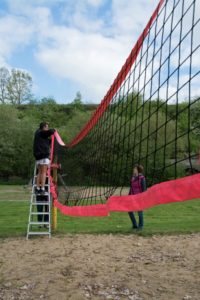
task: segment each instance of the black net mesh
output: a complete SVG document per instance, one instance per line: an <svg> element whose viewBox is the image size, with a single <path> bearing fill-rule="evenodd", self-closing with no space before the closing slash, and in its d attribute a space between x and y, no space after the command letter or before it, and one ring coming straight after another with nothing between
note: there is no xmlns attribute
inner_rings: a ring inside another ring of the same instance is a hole
<svg viewBox="0 0 200 300"><path fill-rule="evenodd" d="M169 0L164 2L144 41L137 57L123 83L113 97L110 103L101 117L85 138L72 148L64 148L56 144L55 159L62 165L62 169L58 177L59 181L59 200L67 205L87 205L101 203L105 203L109 196L116 194L127 194L134 163L139 163L143 165L149 187L156 183L189 175L199 171L198 160L198 155L200 131L200 103L199 99L200 89L200 1Z"/></svg>

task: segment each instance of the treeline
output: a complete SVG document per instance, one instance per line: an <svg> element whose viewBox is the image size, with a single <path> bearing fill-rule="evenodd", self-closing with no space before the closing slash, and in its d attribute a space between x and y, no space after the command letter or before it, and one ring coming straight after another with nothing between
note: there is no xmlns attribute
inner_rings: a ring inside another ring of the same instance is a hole
<svg viewBox="0 0 200 300"><path fill-rule="evenodd" d="M120 165L124 164L120 160L123 156L123 152L127 153L124 159L130 158L129 166L134 158L135 161L146 156L147 141L144 137L149 135L149 151L154 151L156 145L157 149L163 145L163 139L167 145L165 148L165 155L167 159L183 158L188 156L189 150L192 155L198 152L200 133L200 101L196 98L192 103L184 102L178 105L172 105L160 100L142 102L142 98L137 100L132 99L133 95L129 95L124 103L112 104L106 113L102 122L105 126L103 128L108 128L102 134L104 142L101 145L101 151L104 151L108 160L104 165L96 165L100 173L108 174L110 161L107 153L112 153L115 157L119 157L119 162L115 167L116 173L121 172ZM33 135L38 126L41 121L48 121L51 127L56 128L66 143L72 140L90 118L97 107L96 105L86 105L82 103L79 97L70 104L57 104L54 99L49 98L45 98L38 102L33 101L27 104L0 104L0 181L11 181L16 182L17 179L22 178L24 182L28 182L32 175L34 163L34 159L32 153ZM92 166L88 164L88 154L85 153L87 148L91 148L91 144L87 146L87 138L84 143L84 149L80 149L82 159L79 164L76 175L84 169L84 174L88 173ZM163 156L156 150L156 164L162 164ZM113 121L112 126L108 125L109 121L108 115L109 113ZM171 141L175 141L177 137L182 137L177 139L176 149ZM149 164L153 165L154 161L149 157ZM190 142L190 150L188 147L188 131ZM142 128L143 140L140 144L141 134ZM98 162L98 158L94 155L93 160ZM101 128L98 133L101 140ZM130 144L135 146L130 149ZM142 120L144 126L140 126ZM119 128L119 124L124 125ZM166 127L162 125L166 123ZM133 128L137 128L136 132Z"/></svg>
<svg viewBox="0 0 200 300"><path fill-rule="evenodd" d="M80 130L89 119L96 108L96 105L84 105L79 101L75 101L70 104L57 104L54 100L46 98L36 104L32 103L19 105L1 104L0 107L0 181L11 181L15 182L22 178L24 182L28 182L32 175L34 163L34 160L32 152L33 138L34 133L41 121L48 121L51 128L56 128L59 132L66 143L70 141Z"/></svg>

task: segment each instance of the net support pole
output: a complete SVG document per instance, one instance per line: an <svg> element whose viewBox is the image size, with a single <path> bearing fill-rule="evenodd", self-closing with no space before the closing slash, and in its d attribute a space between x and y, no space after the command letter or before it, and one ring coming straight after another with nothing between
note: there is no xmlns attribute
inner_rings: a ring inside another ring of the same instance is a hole
<svg viewBox="0 0 200 300"><path fill-rule="evenodd" d="M57 208L54 204L54 202L53 200L52 207L52 230L56 230L57 228ZM52 165L52 169L53 179L55 186L57 186L57 167L54 165Z"/></svg>

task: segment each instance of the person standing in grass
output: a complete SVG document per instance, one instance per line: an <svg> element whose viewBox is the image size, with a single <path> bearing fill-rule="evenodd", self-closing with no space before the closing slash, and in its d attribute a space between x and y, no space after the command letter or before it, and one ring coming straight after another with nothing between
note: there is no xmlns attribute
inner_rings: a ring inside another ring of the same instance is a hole
<svg viewBox="0 0 200 300"><path fill-rule="evenodd" d="M50 162L49 158L50 154L50 137L54 134L55 130L56 129L49 129L49 126L47 122L41 122L38 129L36 131L34 137L33 150L34 158L35 156L38 171L37 176L35 193L39 195L45 195L45 186L47 170Z"/></svg>
<svg viewBox="0 0 200 300"><path fill-rule="evenodd" d="M131 179L129 195L133 195L144 192L147 189L146 184L146 180L144 175L143 174L143 166L138 164L134 166L133 171L133 175ZM144 222L143 211L138 211L138 214L139 222L137 223L135 216L133 212L128 212L130 218L132 223L133 229L137 229L140 230L143 228L144 224Z"/></svg>

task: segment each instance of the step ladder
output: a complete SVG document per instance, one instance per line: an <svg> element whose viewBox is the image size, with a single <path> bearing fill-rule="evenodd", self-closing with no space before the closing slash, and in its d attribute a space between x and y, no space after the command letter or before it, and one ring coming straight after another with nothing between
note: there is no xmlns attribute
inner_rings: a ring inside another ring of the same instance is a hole
<svg viewBox="0 0 200 300"><path fill-rule="evenodd" d="M50 183L50 171L48 168L45 186L46 195L36 195L35 192L36 185L37 171L37 167L35 164L31 196L30 201L30 207L28 223L27 230L27 235L26 237L27 241L30 236L38 235L43 235L51 237L51 204Z"/></svg>

